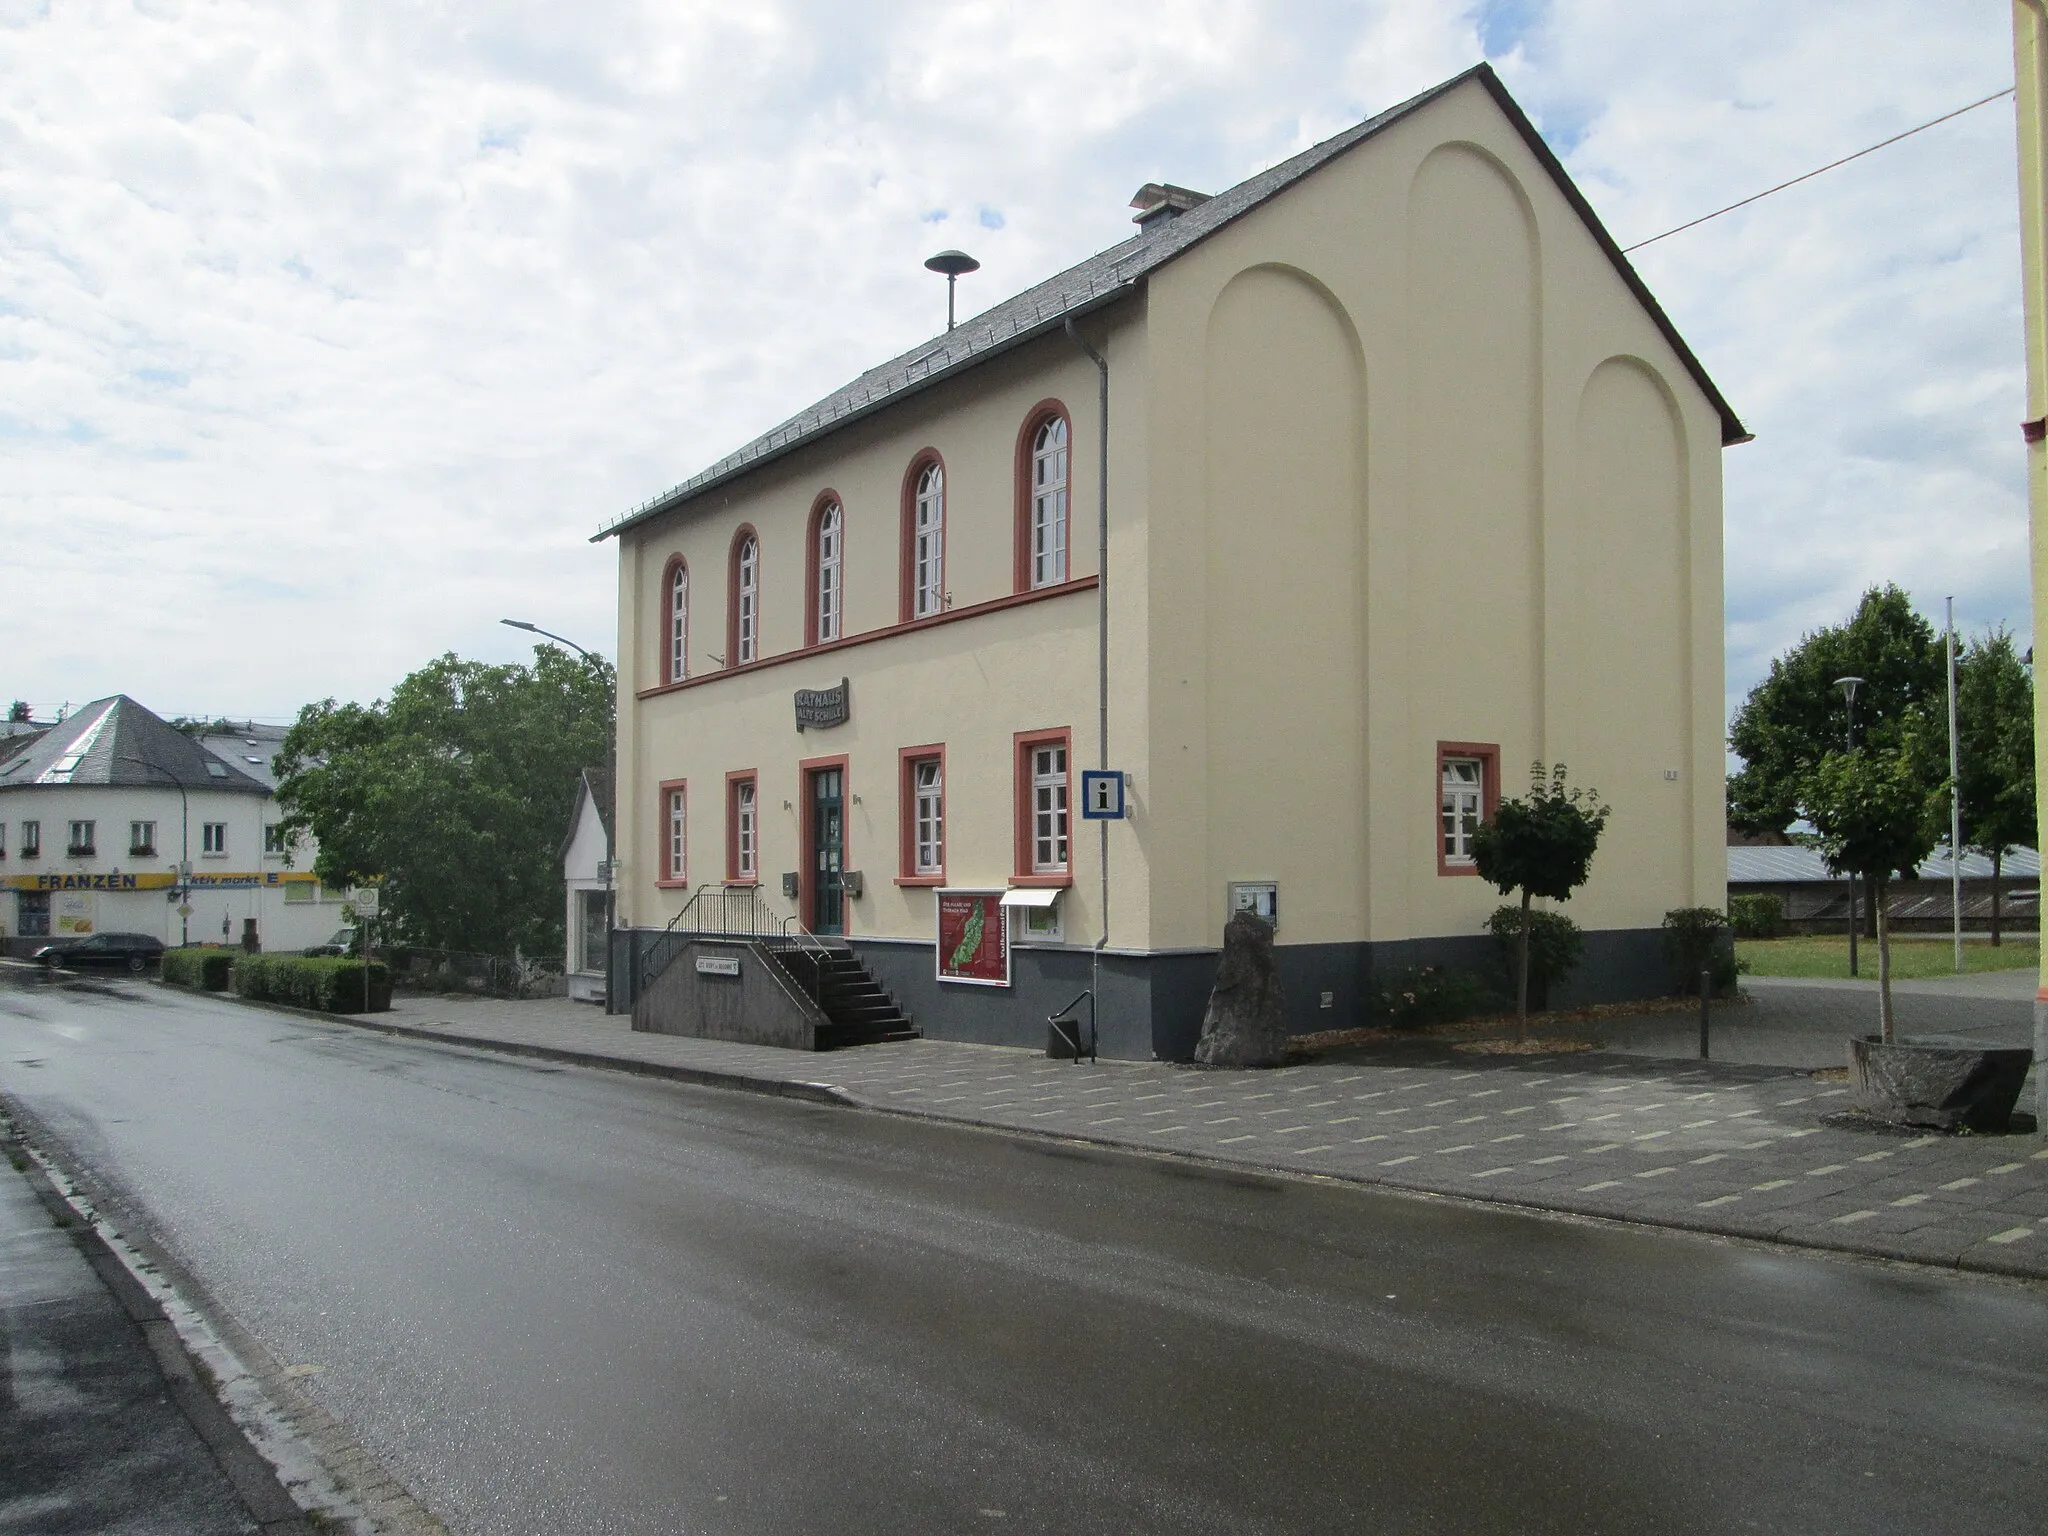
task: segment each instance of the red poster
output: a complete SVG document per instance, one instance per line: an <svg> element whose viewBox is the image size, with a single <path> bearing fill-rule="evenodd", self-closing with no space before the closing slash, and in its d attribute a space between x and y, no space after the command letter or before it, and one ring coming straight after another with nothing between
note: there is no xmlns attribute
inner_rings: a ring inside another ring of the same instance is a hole
<svg viewBox="0 0 2048 1536"><path fill-rule="evenodd" d="M1000 905L1003 891L941 890L937 894L937 973L939 980L1006 987L1010 985L1009 950L1005 914Z"/></svg>

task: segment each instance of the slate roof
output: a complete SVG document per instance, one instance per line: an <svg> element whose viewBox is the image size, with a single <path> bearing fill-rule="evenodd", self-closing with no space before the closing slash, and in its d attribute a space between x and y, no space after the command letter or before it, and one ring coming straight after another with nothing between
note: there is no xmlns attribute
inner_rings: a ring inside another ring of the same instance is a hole
<svg viewBox="0 0 2048 1536"><path fill-rule="evenodd" d="M609 523L591 538L597 543L891 403L1063 326L1066 320L1099 309L1132 291L1145 277L1340 154L1472 80L1486 89L1570 203L1631 292L1664 336L1721 417L1724 445L1747 441L1751 437L1547 145L1488 64L1482 63L1104 251L871 370L687 480Z"/></svg>
<svg viewBox="0 0 2048 1536"><path fill-rule="evenodd" d="M585 768L580 772L577 792L573 802L567 830L558 853L558 859L565 859L575 838L586 802L593 803L597 810L601 827L608 835L611 830L613 811L613 786L611 772L601 768Z"/></svg>
<svg viewBox="0 0 2048 1536"><path fill-rule="evenodd" d="M165 787L175 783L187 788L269 795L270 786L217 757L124 694L86 704L23 751L0 757L0 790L39 787Z"/></svg>
<svg viewBox="0 0 2048 1536"><path fill-rule="evenodd" d="M203 747L241 772L274 790L278 781L271 764L286 734L286 727L250 723L226 733L208 731L197 738Z"/></svg>
<svg viewBox="0 0 2048 1536"><path fill-rule="evenodd" d="M1728 846L1728 884L1779 884L1837 882L1846 878L1829 873L1819 851L1794 844L1790 846ZM2035 850L2017 847L2006 854L2002 863L2002 877L2038 880L2041 870L2040 856ZM1993 872L1989 858L1966 850L1961 861L1961 875L1965 880L1990 879ZM1946 850L1939 851L1919 866L1916 877L1926 880L1948 880L1951 874Z"/></svg>

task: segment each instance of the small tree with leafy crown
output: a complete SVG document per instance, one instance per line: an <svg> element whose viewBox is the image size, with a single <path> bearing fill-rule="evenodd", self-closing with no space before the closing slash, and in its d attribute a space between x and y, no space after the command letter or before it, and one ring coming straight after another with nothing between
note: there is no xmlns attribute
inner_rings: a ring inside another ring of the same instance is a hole
<svg viewBox="0 0 2048 1536"><path fill-rule="evenodd" d="M1593 789L1568 788L1566 764L1560 763L1547 772L1539 759L1531 764L1531 784L1527 798L1503 800L1474 836L1474 856L1479 873L1505 896L1520 892L1521 924L1517 947L1517 1042L1526 1041L1530 964L1529 941L1533 897L1564 901L1589 878L1591 863L1610 811Z"/></svg>

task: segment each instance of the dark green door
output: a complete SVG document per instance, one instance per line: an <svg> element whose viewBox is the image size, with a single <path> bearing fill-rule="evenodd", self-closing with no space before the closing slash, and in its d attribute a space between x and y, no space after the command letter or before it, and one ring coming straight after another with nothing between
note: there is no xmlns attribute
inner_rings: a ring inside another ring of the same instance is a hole
<svg viewBox="0 0 2048 1536"><path fill-rule="evenodd" d="M844 931L844 896L841 882L844 848L843 770L836 768L814 770L810 775L812 865L809 884L811 897L810 930L819 935L842 935Z"/></svg>

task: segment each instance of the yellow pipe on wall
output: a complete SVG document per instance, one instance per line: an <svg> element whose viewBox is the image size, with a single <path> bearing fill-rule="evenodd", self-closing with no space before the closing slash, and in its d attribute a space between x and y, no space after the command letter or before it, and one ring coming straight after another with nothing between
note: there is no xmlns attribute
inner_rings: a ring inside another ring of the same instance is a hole
<svg viewBox="0 0 2048 1536"><path fill-rule="evenodd" d="M2027 378L2026 425L2034 654L2048 657L2048 116L2048 0L2014 0L2013 8L2022 265ZM2034 1022L2037 1109L2042 1123L2048 1126L2048 947L2044 947L2042 967L2038 977ZM2048 783L2048 719L2041 691L2035 693L2035 747L2037 783ZM2037 846L2048 847L2048 838L2037 823Z"/></svg>

